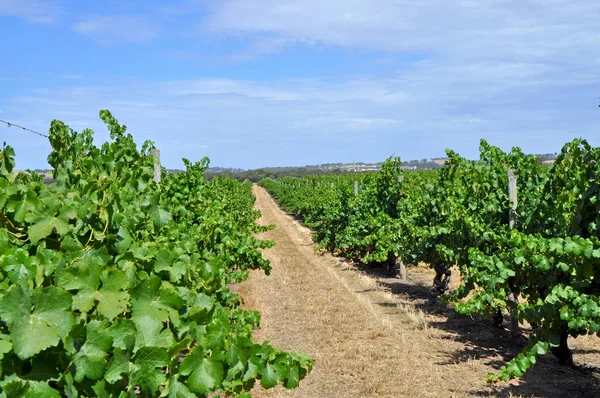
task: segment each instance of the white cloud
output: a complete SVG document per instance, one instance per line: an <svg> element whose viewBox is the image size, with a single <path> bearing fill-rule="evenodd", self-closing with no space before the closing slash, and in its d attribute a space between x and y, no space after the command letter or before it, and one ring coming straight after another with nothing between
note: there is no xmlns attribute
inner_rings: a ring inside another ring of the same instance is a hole
<svg viewBox="0 0 600 398"><path fill-rule="evenodd" d="M20 18L32 23L40 23L42 24L55 23L60 13L60 8L53 1L25 0L0 0L0 16L10 16Z"/></svg>
<svg viewBox="0 0 600 398"><path fill-rule="evenodd" d="M562 0L466 0L449 1L366 0L214 0L200 30L225 53L237 49L241 40L247 46L229 60L242 61L300 46L326 53L331 47L349 53L367 54L366 63L378 58L392 58L385 75L364 73L369 67L325 78L317 74L305 79L282 78L270 81L267 68L260 80L194 77L187 80L153 81L103 81L101 86L86 86L75 80L69 89L41 91L13 99L3 108L38 129L54 118L63 119L78 130L91 126L97 130L101 139L108 137L96 116L99 109L109 107L140 141L152 138L162 150L163 160L170 167L179 167L178 158L198 159L208 154L217 166L257 167L272 164L300 164L358 160L381 160L394 152L406 159L442 156L444 148L451 148L468 157L476 157L480 137L506 149L518 145L528 152L556 152L565 141L581 136L600 146L598 97L600 84L600 29L597 23L600 3ZM157 36L160 17L145 19L141 12L139 17L111 16L88 20L75 25L77 31L104 43L148 41ZM307 52L305 63L323 62ZM185 2L191 11L199 9L196 2ZM267 60L258 66L273 67Z"/></svg>
<svg viewBox="0 0 600 398"><path fill-rule="evenodd" d="M364 132L368 133L375 130L379 132L393 128L400 128L405 121L388 118L378 117L358 116L362 113L353 113L340 111L329 113L322 113L318 112L311 116L304 119L298 120L292 123L290 126L300 132L310 129L315 129L333 132L338 132L342 131L349 132Z"/></svg>
<svg viewBox="0 0 600 398"><path fill-rule="evenodd" d="M142 17L123 15L115 15L111 16L104 16L86 20L75 24L73 28L77 32L84 35L89 36L104 44L121 43L136 43L145 42L153 39L158 36L159 31L153 22Z"/></svg>
<svg viewBox="0 0 600 398"><path fill-rule="evenodd" d="M541 57L561 51L575 52L583 48L599 48L598 38L597 17L600 11L600 4L593 2L557 0L531 0L527 1L507 0L452 1L436 0L380 0L376 2L365 0L255 0L250 2L245 0L224 0L213 4L212 13L206 22L211 30L239 34L259 34L270 33L292 41L301 40L323 44L393 51L431 51L442 54L454 54L461 57L476 58L486 55L491 57L508 54L530 58Z"/></svg>
<svg viewBox="0 0 600 398"><path fill-rule="evenodd" d="M97 116L99 109L108 108L126 125L139 143L147 139L154 140L161 151L163 162L169 167L181 167L180 158L199 159L207 154L215 165L245 167L317 163L336 161L377 161L395 153L407 159L442 156L445 148L451 148L468 157L476 157L479 139L483 137L506 149L520 145L526 152L556 152L568 140L580 136L590 139L593 145L599 145L596 94L586 85L572 85L566 93L560 82L544 81L543 76L535 84L527 85L530 76L507 64L508 79L488 82L489 67L479 64L458 67L414 69L394 78L354 77L334 82L316 79L290 79L260 83L244 80L208 78L182 81L120 81L97 86L83 86L39 92L44 94L12 98L6 110L27 125L44 132L52 118L63 120L76 130L92 127L101 142L109 137ZM482 79L467 83L461 78L465 70L476 71ZM28 158L32 162L45 156Z"/></svg>
<svg viewBox="0 0 600 398"><path fill-rule="evenodd" d="M597 72L600 60L600 29L598 23L600 3L596 2L557 0L459 0L455 1L435 0L380 0L376 1L362 0L224 0L211 3L210 15L203 21L206 31L238 38L245 37L249 44L243 55L248 57L257 42L277 41L279 51L291 44L304 43L310 46L368 50L397 54L401 59L403 54L416 54L425 61L409 63L410 67L423 71L423 76L429 79L431 73L450 73L449 78L467 84L477 83L495 85L495 80L503 80L505 85L533 86L551 83L576 84L597 82Z"/></svg>

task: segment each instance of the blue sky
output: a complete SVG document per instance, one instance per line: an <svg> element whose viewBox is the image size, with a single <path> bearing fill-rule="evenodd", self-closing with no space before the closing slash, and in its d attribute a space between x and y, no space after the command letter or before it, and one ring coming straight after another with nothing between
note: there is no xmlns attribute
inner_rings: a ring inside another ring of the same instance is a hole
<svg viewBox="0 0 600 398"><path fill-rule="evenodd" d="M95 129L98 144L109 138L97 115L100 109L109 109L138 141L153 140L161 151L162 164L170 168L182 168L181 157L196 160L208 155L213 166L249 168L359 161L376 162L394 154L408 160L443 156L445 147L476 159L480 137L506 150L515 145L530 153L558 152L564 143L576 137L586 138L593 146L600 146L600 2L572 0L419 0L216 0L130 1L0 0L0 118L45 133L52 119L62 120L78 131L88 127ZM45 139L0 124L0 140L16 148L18 168L45 168L50 147Z"/></svg>

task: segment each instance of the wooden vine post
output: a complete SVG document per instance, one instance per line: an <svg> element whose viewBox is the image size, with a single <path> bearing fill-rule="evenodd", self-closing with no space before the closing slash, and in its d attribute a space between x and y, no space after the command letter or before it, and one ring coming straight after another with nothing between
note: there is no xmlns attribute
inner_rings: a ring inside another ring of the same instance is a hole
<svg viewBox="0 0 600 398"><path fill-rule="evenodd" d="M400 279L404 281L407 279L407 272L406 267L403 262L402 260L402 256L400 256L399 263L399 269ZM397 180L399 181L397 182L402 182L404 179L404 175L398 175Z"/></svg>
<svg viewBox="0 0 600 398"><path fill-rule="evenodd" d="M509 229L516 229L517 219L517 211L516 213L518 203L517 194L517 178L513 171L509 167L508 172L508 189L509 199L511 207L509 211Z"/></svg>
<svg viewBox="0 0 600 398"><path fill-rule="evenodd" d="M153 176L154 181L158 184L160 184L161 180L161 172L160 155L160 151L161 150L155 149L151 151L151 153L154 159L154 178Z"/></svg>
<svg viewBox="0 0 600 398"><path fill-rule="evenodd" d="M357 197L358 195L358 181L354 181L354 196Z"/></svg>
<svg viewBox="0 0 600 398"><path fill-rule="evenodd" d="M510 205L509 214L509 229L515 229L517 224L517 207L518 203L517 190L517 178L513 171L509 168L507 173L508 177L508 192ZM510 319L510 331L511 335L515 340L519 335L518 310L518 295L513 291L511 291L508 296Z"/></svg>
<svg viewBox="0 0 600 398"><path fill-rule="evenodd" d="M407 278L407 272L406 267L403 262L402 259L402 257L400 257L399 262L399 275L401 280L405 281Z"/></svg>

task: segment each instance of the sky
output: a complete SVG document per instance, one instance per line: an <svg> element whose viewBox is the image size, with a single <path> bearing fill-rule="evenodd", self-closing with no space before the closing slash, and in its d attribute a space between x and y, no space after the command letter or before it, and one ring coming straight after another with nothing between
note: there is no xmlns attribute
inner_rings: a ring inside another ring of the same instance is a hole
<svg viewBox="0 0 600 398"><path fill-rule="evenodd" d="M151 139L161 151L161 163L168 168L183 168L181 157L196 161L208 155L212 166L250 168L346 162L378 162L394 154L406 160L442 157L447 147L469 158L477 158L480 138L507 151L516 145L529 153L558 153L564 143L580 136L600 147L600 2L573 0L215 0L134 1L0 0L0 119L46 133L53 119L61 120L77 131L92 127L98 145L110 138L97 113L108 108L140 144ZM51 149L46 139L0 123L0 139L15 148L18 169L48 167L46 159Z"/></svg>

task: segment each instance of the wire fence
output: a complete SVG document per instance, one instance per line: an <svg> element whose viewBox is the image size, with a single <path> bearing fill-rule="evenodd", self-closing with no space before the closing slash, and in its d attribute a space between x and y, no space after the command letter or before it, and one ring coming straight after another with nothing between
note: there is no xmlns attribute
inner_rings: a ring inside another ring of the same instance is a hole
<svg viewBox="0 0 600 398"><path fill-rule="evenodd" d="M3 120L0 119L0 122L5 124L9 127L13 127L24 130L25 131L30 132L39 136L46 137L44 138L49 138L48 135L44 134L28 128Z"/></svg>

